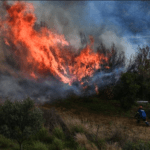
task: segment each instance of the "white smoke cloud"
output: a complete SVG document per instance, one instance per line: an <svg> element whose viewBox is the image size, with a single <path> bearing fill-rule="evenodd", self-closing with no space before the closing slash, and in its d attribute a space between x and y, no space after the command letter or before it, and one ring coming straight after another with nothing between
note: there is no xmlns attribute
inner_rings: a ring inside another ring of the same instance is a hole
<svg viewBox="0 0 150 150"><path fill-rule="evenodd" d="M47 1L46 3L42 5L38 2L34 2L33 4L35 5L35 13L38 19L37 22L40 23L40 21L44 21L48 26L49 28L54 29L60 34L64 34L66 39L67 39L74 48L79 49L81 47L81 43L79 35L79 32L76 26L77 25L73 23L72 19L73 19L69 11L65 10L65 9L55 5L51 3L49 4Z"/></svg>
<svg viewBox="0 0 150 150"><path fill-rule="evenodd" d="M116 48L117 48L118 53L119 52L124 51L125 53L126 60L125 63L125 68L129 65L129 61L131 57L131 56L135 56L135 51L131 44L127 41L127 39L117 36L115 32L111 31L107 31L103 33L99 36L99 40L104 44L107 49L111 49L112 44L114 43ZM134 59L131 60L134 61Z"/></svg>
<svg viewBox="0 0 150 150"><path fill-rule="evenodd" d="M38 23L40 23L40 21L45 21L48 26L52 29L56 29L58 33L63 34L64 34L66 38L75 49L77 49L81 48L81 40L79 35L79 31L80 31L84 32L88 39L89 34L93 36L95 40L95 44L94 48L95 48L102 42L106 47L106 48L110 49L113 43L114 43L116 47L119 52L124 51L126 55L126 59L132 55L130 54L134 54L135 52L131 45L121 37L119 36L118 32L119 32L113 25L109 24L104 26L100 24L103 18L101 16L101 11L99 11L96 6L95 8L95 3L89 2L85 2L82 4L78 2L61 2L59 3L51 1L49 2L33 2L33 4L35 8L35 15L36 13ZM85 13L89 12L89 16L91 14L93 14L95 19L96 15L99 22L97 27L96 25L95 27L94 23L87 25L80 23L85 19L84 17ZM94 11L91 10L94 9ZM96 7L96 12L95 10Z"/></svg>

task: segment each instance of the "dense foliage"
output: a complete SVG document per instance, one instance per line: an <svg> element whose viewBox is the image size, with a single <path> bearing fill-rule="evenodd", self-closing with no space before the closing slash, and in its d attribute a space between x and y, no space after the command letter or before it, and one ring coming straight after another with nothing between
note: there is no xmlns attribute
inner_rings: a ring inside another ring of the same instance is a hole
<svg viewBox="0 0 150 150"><path fill-rule="evenodd" d="M22 101L18 101L12 102L10 100L6 100L4 104L0 106L0 134L1 134L7 137L7 138L14 139L19 143L20 147L21 150L22 148L22 143L27 139L31 136L29 135L35 134L42 126L43 120L42 111L34 106L34 102L29 98L26 99Z"/></svg>
<svg viewBox="0 0 150 150"><path fill-rule="evenodd" d="M137 93L139 92L140 86L137 82L138 82L138 75L135 73L130 73L129 72L122 74L122 75L120 79L121 80L120 82L115 88L116 92L115 90L116 97L119 101L120 99L121 107L125 109L130 109L133 104L134 104L137 97Z"/></svg>
<svg viewBox="0 0 150 150"><path fill-rule="evenodd" d="M135 56L130 58L129 64L126 69L125 73L122 73L120 77L119 81L112 86L112 85L107 86L105 89L99 89L99 94L100 98L105 99L114 99L119 100L122 108L126 110L130 109L134 104L137 99L142 100L149 100L150 94L150 48L147 46L142 48L138 47L138 50ZM125 65L125 56L123 52L119 53L115 47L115 45L113 45L111 50L111 54L109 59L109 63L110 69L108 70L112 70L115 68L124 67ZM107 50L101 43L101 45L98 50L102 53L107 54Z"/></svg>
<svg viewBox="0 0 150 150"><path fill-rule="evenodd" d="M126 109L130 109L134 103L136 99L145 100L149 100L150 92L150 74L149 70L150 66L150 54L149 56L150 51L149 47L144 47L146 48L139 48L136 56L132 62L130 60L130 63L127 69L127 72L122 74L120 80L116 86L115 85L114 92L113 90L116 99L120 100L120 101L122 108Z"/></svg>

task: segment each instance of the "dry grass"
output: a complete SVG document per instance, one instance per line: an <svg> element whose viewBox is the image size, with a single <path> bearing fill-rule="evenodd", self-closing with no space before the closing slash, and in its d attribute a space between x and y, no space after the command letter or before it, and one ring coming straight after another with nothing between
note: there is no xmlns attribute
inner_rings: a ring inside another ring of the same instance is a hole
<svg viewBox="0 0 150 150"><path fill-rule="evenodd" d="M140 121L142 122L138 125L136 124L136 120L134 119L129 118L125 117L119 117L119 118L111 116L110 118L109 116L107 117L102 115L94 114L88 114L88 112L83 112L83 113L79 115L72 113L75 111L62 112L59 108L58 111L61 116L62 116L68 127L68 128L72 128L74 125L78 125L82 127L86 133L98 135L96 136L100 139L112 139L113 142L119 141L119 143L118 144L122 146L127 140L129 140L133 142L137 142L138 140L149 141L150 139L150 128L146 127L144 122ZM115 144L108 144L106 149L116 149L116 145ZM99 124L99 129L97 134L97 128ZM115 139L116 137L116 141L114 139ZM120 149L119 147L118 150Z"/></svg>
<svg viewBox="0 0 150 150"><path fill-rule="evenodd" d="M88 111L84 111L81 113L75 113L74 109L67 111L63 109L57 108L56 109L58 113L62 118L70 131L75 130L74 127L76 126L83 130L78 130L81 132L76 132L75 131L74 136L77 142L82 146L83 146L88 150L95 150L99 149L102 150L121 150L121 148L128 140L135 143L139 140L142 140L146 142L150 140L150 128L146 127L144 122L142 122L138 125L136 124L136 120L131 118L123 117L108 116L100 114L89 113ZM102 144L98 141L102 139L107 142ZM91 137L90 138L86 135L91 135ZM84 132L80 131L84 130Z"/></svg>
<svg viewBox="0 0 150 150"><path fill-rule="evenodd" d="M75 137L76 141L82 146L83 146L88 150L98 150L98 149L95 145L95 144L90 142L84 134L77 133Z"/></svg>
<svg viewBox="0 0 150 150"><path fill-rule="evenodd" d="M118 146L118 143L116 142L112 144L107 144L106 146L106 150L122 150L122 148Z"/></svg>

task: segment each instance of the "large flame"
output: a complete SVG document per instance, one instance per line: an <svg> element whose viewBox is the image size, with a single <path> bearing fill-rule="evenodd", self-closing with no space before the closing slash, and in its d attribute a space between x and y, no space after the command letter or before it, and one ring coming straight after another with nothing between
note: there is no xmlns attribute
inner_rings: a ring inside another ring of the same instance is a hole
<svg viewBox="0 0 150 150"><path fill-rule="evenodd" d="M5 31L5 42L7 46L15 45L14 54L18 58L20 63L20 67L22 71L28 73L32 77L36 79L42 76L45 76L51 74L62 81L62 82L67 83L71 85L73 81L78 81L82 82L82 78L87 76L91 77L98 68L99 70L104 62L108 62L108 57L104 56L103 54L97 53L93 51L92 47L94 43L94 39L90 36L90 42L78 55L69 50L67 47L71 47L69 42L65 39L64 35L60 35L54 32L46 27L42 27L39 31L34 30L34 25L37 19L34 13L34 8L32 4L23 2L14 2L14 4L10 6L5 3L7 11L7 19L0 22L2 31ZM109 68L108 66L105 67Z"/></svg>

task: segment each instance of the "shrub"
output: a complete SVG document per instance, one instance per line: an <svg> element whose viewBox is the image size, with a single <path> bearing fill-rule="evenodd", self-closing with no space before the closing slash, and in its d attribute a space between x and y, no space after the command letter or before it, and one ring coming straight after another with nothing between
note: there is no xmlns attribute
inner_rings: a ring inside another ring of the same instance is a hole
<svg viewBox="0 0 150 150"><path fill-rule="evenodd" d="M131 97L127 96L120 99L120 101L121 108L123 108L125 110L129 110L135 103L135 98L131 96L129 96Z"/></svg>
<svg viewBox="0 0 150 150"><path fill-rule="evenodd" d="M149 148L147 144L143 142L139 142L138 144L135 144L135 150L149 150Z"/></svg>
<svg viewBox="0 0 150 150"><path fill-rule="evenodd" d="M78 145L77 150L86 150L86 148L82 146Z"/></svg>
<svg viewBox="0 0 150 150"><path fill-rule="evenodd" d="M2 135L0 135L0 149L5 148L17 147L16 146L16 142L15 144L12 140L8 139Z"/></svg>
<svg viewBox="0 0 150 150"><path fill-rule="evenodd" d="M134 150L134 143L133 143L130 141L128 141L128 143L127 141L123 147L123 150Z"/></svg>
<svg viewBox="0 0 150 150"><path fill-rule="evenodd" d="M53 140L53 135L52 137L48 131L49 130L44 127L42 127L36 134L31 137L32 140L39 140L41 142L47 143L51 143Z"/></svg>
<svg viewBox="0 0 150 150"><path fill-rule="evenodd" d="M126 133L125 134L121 128L114 128L112 131L110 138L107 139L108 142L114 142L112 143L118 142L119 145L122 146L125 144L127 139L128 139L128 135Z"/></svg>
<svg viewBox="0 0 150 150"><path fill-rule="evenodd" d="M84 128L80 125L77 125L73 126L71 130L72 130L73 133L84 133Z"/></svg>
<svg viewBox="0 0 150 150"><path fill-rule="evenodd" d="M95 142L94 141L95 145L98 145L96 146L100 149L105 149L106 145L106 143L105 139L97 139L99 140Z"/></svg>
<svg viewBox="0 0 150 150"><path fill-rule="evenodd" d="M63 141L57 138L54 138L53 144L54 143L56 149L59 150L63 150L61 149L65 148L65 145Z"/></svg>
<svg viewBox="0 0 150 150"><path fill-rule="evenodd" d="M122 74L120 80L120 84L119 82L117 86L116 86L114 90L115 94L115 98L117 98L120 102L122 108L126 110L131 108L135 103L135 102L137 95L138 92L140 88L140 85L138 83L138 76L140 76L136 73L127 72L127 73Z"/></svg>
<svg viewBox="0 0 150 150"><path fill-rule="evenodd" d="M30 149L35 150L48 150L47 146L44 144L38 141L34 142L34 143L30 148ZM29 147L28 146L28 148L29 148Z"/></svg>
<svg viewBox="0 0 150 150"><path fill-rule="evenodd" d="M128 143L127 141L123 147L123 150L149 150L150 149L149 144L145 144L147 143L141 142L139 141L137 144L130 141L128 141Z"/></svg>
<svg viewBox="0 0 150 150"><path fill-rule="evenodd" d="M64 140L65 139L65 135L61 128L59 127L55 127L53 131L54 136L58 138L59 139Z"/></svg>
<svg viewBox="0 0 150 150"><path fill-rule="evenodd" d="M41 128L43 123L42 113L43 112L39 110L41 109L35 108L34 103L30 98L28 98L22 102L16 101L14 103L9 100L6 100L4 104L0 106L0 133L8 138L11 138L15 140L19 143L20 147L20 150L22 149L22 143L30 137L31 135L36 133Z"/></svg>
<svg viewBox="0 0 150 150"><path fill-rule="evenodd" d="M65 147L73 149L71 148L74 148L76 149L78 147L78 143L75 141L73 137L69 139L64 141Z"/></svg>

